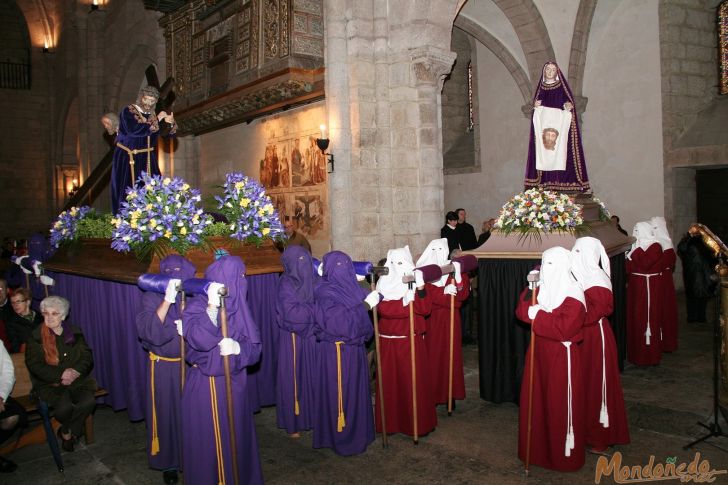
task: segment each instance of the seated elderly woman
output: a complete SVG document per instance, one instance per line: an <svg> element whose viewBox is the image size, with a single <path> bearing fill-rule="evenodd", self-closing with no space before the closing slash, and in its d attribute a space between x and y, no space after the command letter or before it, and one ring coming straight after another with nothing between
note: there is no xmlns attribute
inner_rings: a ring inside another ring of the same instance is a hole
<svg viewBox="0 0 728 485"><path fill-rule="evenodd" d="M40 308L45 323L33 331L27 345L25 359L33 384L34 390L40 398L54 408L56 418L61 424L58 432L64 451L73 451L74 438L81 435L86 417L92 412L95 406L94 393L96 389L96 382L90 375L93 365L92 353L85 340L81 330L65 321L69 311L70 304L64 297L50 296L41 301Z"/></svg>
<svg viewBox="0 0 728 485"><path fill-rule="evenodd" d="M29 289L23 288L19 288L14 291L10 297L10 301L14 314L6 322L6 330L11 343L11 347L8 352L20 352L22 345L26 343L33 330L38 327L43 320L41 314L32 310L30 306L32 299Z"/></svg>

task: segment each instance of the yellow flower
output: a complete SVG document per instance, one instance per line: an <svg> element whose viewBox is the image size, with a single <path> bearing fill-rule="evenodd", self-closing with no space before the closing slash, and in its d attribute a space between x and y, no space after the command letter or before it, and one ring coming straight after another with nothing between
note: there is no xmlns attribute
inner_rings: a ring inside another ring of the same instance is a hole
<svg viewBox="0 0 728 485"><path fill-rule="evenodd" d="M75 216L77 212L78 211L76 207L72 207L70 210L70 214L73 216Z"/></svg>
<svg viewBox="0 0 728 485"><path fill-rule="evenodd" d="M146 206L146 210L151 210L153 206L151 205L153 204L147 204Z"/></svg>
<svg viewBox="0 0 728 485"><path fill-rule="evenodd" d="M242 198L240 201L240 206L242 207L246 207L249 205L250 201L250 199L246 198Z"/></svg>
<svg viewBox="0 0 728 485"><path fill-rule="evenodd" d="M270 228L263 228L262 231L261 231L264 236L268 235L270 231Z"/></svg>
<svg viewBox="0 0 728 485"><path fill-rule="evenodd" d="M164 233L164 237L166 238L170 238L172 235L173 234L169 231L167 231Z"/></svg>
<svg viewBox="0 0 728 485"><path fill-rule="evenodd" d="M235 189L239 190L243 188L245 184L241 181L240 181L236 183L235 184Z"/></svg>
<svg viewBox="0 0 728 485"><path fill-rule="evenodd" d="M149 224L149 226L153 229L155 228L157 224L155 219L150 219Z"/></svg>
<svg viewBox="0 0 728 485"><path fill-rule="evenodd" d="M163 179L163 185L166 186L170 184L171 183L171 179L168 177L167 177Z"/></svg>
<svg viewBox="0 0 728 485"><path fill-rule="evenodd" d="M262 217L263 216L265 215L265 211L263 209L259 209L258 212L258 216Z"/></svg>
<svg viewBox="0 0 728 485"><path fill-rule="evenodd" d="M186 235L187 233L187 229L186 227L182 227L180 230L180 232L182 235Z"/></svg>
<svg viewBox="0 0 728 485"><path fill-rule="evenodd" d="M137 224L136 220L132 220L130 224L130 225L132 229L136 229L137 228Z"/></svg>
<svg viewBox="0 0 728 485"><path fill-rule="evenodd" d="M186 191L189 190L190 187L189 184L185 183L182 187L182 191Z"/></svg>
<svg viewBox="0 0 728 485"><path fill-rule="evenodd" d="M198 215L194 215L192 219L192 223L196 225L199 224L199 219Z"/></svg>
<svg viewBox="0 0 728 485"><path fill-rule="evenodd" d="M54 224L54 228L56 228L56 229L60 227L62 226L60 225L62 225L60 221L58 221ZM112 221L113 223L113 220Z"/></svg>

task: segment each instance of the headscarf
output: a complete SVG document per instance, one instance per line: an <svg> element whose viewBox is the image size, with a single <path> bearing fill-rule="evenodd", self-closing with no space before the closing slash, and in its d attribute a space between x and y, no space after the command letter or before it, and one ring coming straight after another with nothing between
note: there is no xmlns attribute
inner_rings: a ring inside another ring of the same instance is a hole
<svg viewBox="0 0 728 485"><path fill-rule="evenodd" d="M30 262L39 261L41 262L45 260L47 251L47 245L46 240L43 234L36 233L31 236L28 243L28 253Z"/></svg>
<svg viewBox="0 0 728 485"><path fill-rule="evenodd" d="M550 85L546 83L545 72L545 70L546 66L550 65L554 65L555 66L557 71L556 73L556 77L554 83L552 83L552 85L558 83L561 79L561 73L560 69L556 63L557 62L549 61L544 64L542 68L542 70L541 83L545 85Z"/></svg>
<svg viewBox="0 0 728 485"><path fill-rule="evenodd" d="M408 285L402 282L403 276L413 274L415 267L408 245L402 248L392 249L388 251L385 266L389 271L388 275L384 275L378 280L377 289L383 296L384 300L391 301L402 299L405 306L409 303L404 297L408 291Z"/></svg>
<svg viewBox="0 0 728 485"><path fill-rule="evenodd" d="M301 302L308 302L313 299L314 275L312 267L312 259L310 254L304 247L297 245L291 245L286 248L282 254L281 258L284 268L284 272L281 277L280 281L281 285L287 283L294 288L296 295Z"/></svg>
<svg viewBox="0 0 728 485"><path fill-rule="evenodd" d="M416 267L422 267L428 265L444 266L450 263L448 256L449 248L447 238L439 238L431 241L425 249L417 262ZM445 273L439 280L430 283L439 287L443 287L447 281L450 275Z"/></svg>
<svg viewBox="0 0 728 485"><path fill-rule="evenodd" d="M650 219L651 224L655 238L659 243L663 250L674 249L674 246L669 234L664 217L659 216L655 216Z"/></svg>
<svg viewBox="0 0 728 485"><path fill-rule="evenodd" d="M585 306L585 300L583 292L571 273L571 252L563 247L553 247L543 252L540 272L539 289L537 300L548 312L552 312L556 308L560 306L567 297L571 297L579 301Z"/></svg>
<svg viewBox="0 0 728 485"><path fill-rule="evenodd" d="M572 273L583 290L596 286L604 287L612 291L612 286L610 276L610 261L602 244L598 239L591 237L582 237L577 239L571 251L572 263L571 269Z"/></svg>
<svg viewBox="0 0 728 485"><path fill-rule="evenodd" d="M330 299L339 302L348 308L352 308L362 303L367 293L357 282L356 275L352 261L350 257L341 251L332 251L324 255L322 264L323 270L323 280L316 290L317 297Z"/></svg>
<svg viewBox="0 0 728 485"><path fill-rule="evenodd" d="M227 288L228 295L224 300L230 327L237 330L248 338L251 343L260 343L260 333L255 323L247 304L247 281L245 277L246 267L241 258L237 256L223 256L208 266L205 272L205 278L222 284Z"/></svg>
<svg viewBox="0 0 728 485"><path fill-rule="evenodd" d="M184 282L186 280L195 277L196 268L189 260L179 255L168 255L160 263L160 274L179 279Z"/></svg>
<svg viewBox="0 0 728 485"><path fill-rule="evenodd" d="M633 243L631 249L627 254L627 258L630 258L632 253L638 248L645 250L654 243L659 243L659 241L655 238L652 226L649 222L643 221L644 222L639 222L634 226L632 234L636 239Z"/></svg>

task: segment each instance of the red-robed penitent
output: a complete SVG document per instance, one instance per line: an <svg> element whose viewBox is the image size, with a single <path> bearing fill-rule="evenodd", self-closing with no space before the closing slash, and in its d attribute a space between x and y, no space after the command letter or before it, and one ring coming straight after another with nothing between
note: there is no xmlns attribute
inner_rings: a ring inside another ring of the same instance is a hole
<svg viewBox="0 0 728 485"><path fill-rule="evenodd" d="M450 312L452 296L445 294L442 288L428 283L427 293L432 302L432 311L427 321L427 331L425 340L431 367L431 382L434 398L436 404L446 404L448 400L450 357ZM462 347L462 334L460 312L460 308L470 293L470 282L468 277L465 273L460 284L455 283L454 279L448 279L447 284L455 284L458 292L454 297L453 350L453 371L452 390L453 400L465 400L465 392Z"/></svg>

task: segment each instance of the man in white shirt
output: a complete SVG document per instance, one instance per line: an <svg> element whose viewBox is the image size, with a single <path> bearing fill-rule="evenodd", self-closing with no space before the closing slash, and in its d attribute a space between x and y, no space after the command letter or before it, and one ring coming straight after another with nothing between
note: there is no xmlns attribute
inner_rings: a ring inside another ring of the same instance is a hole
<svg viewBox="0 0 728 485"><path fill-rule="evenodd" d="M0 445L13 434L16 428L24 421L24 411L20 405L9 396L15 383L14 368L12 360L3 343L0 340ZM0 456L0 473L11 473L16 470L17 466L14 462Z"/></svg>

